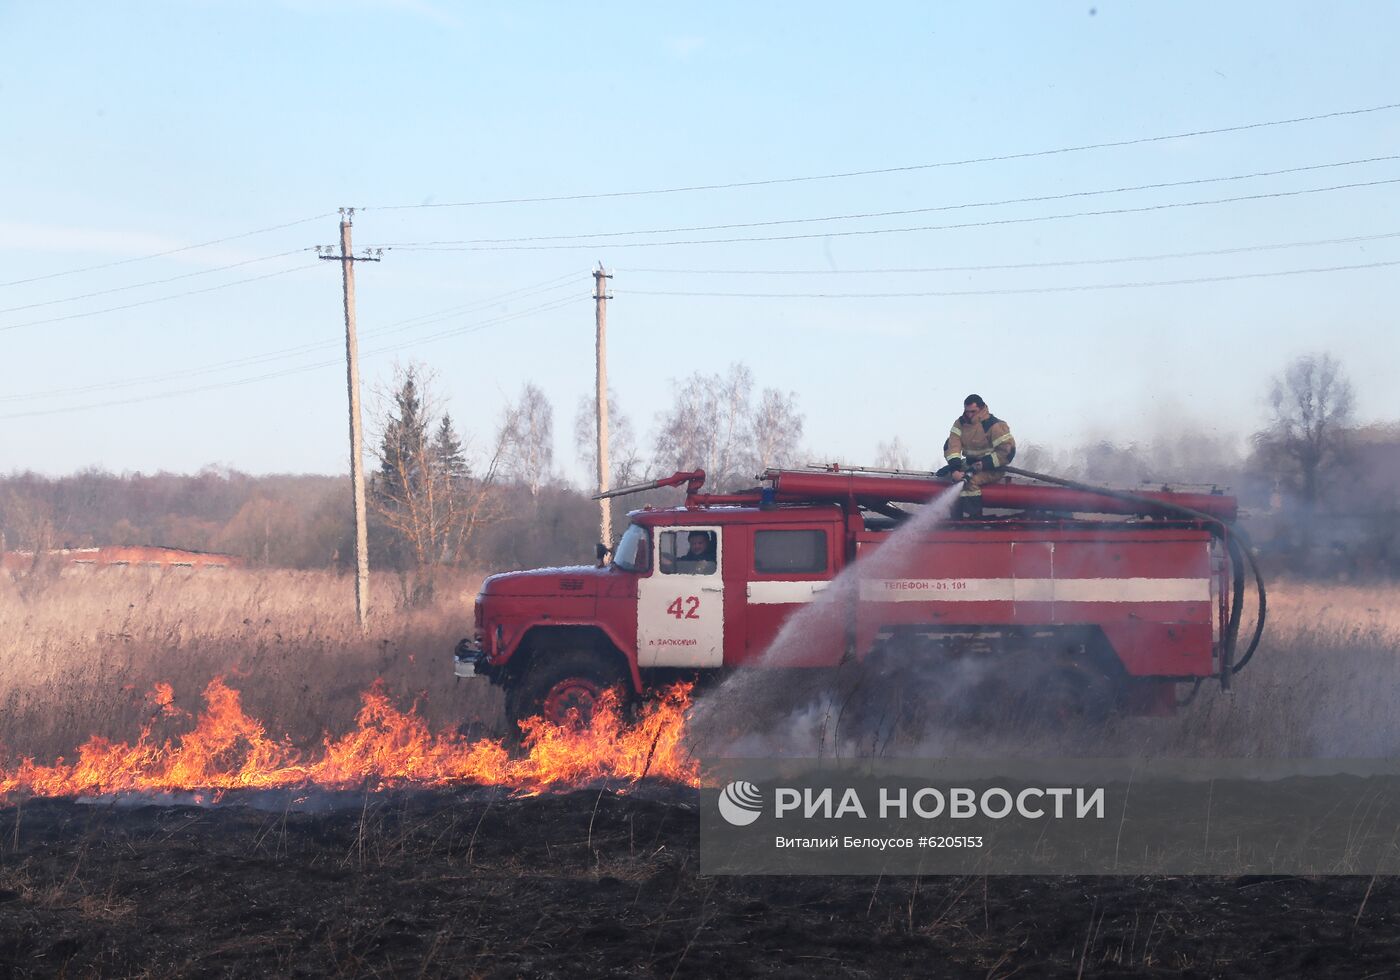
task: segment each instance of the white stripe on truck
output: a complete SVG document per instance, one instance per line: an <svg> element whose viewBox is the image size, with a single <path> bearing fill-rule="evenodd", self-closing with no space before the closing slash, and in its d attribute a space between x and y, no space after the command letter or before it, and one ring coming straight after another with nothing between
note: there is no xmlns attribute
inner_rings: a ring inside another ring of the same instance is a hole
<svg viewBox="0 0 1400 980"><path fill-rule="evenodd" d="M747 596L749 604L782 604L811 602L814 595L828 588L830 581L758 581L748 583Z"/></svg>
<svg viewBox="0 0 1400 980"><path fill-rule="evenodd" d="M1074 578L878 579L860 582L860 598L865 601L886 602L975 602L981 601L1102 603L1208 602L1212 599L1210 578ZM766 581L748 583L747 596L750 605L807 603L830 586L830 582L798 581Z"/></svg>

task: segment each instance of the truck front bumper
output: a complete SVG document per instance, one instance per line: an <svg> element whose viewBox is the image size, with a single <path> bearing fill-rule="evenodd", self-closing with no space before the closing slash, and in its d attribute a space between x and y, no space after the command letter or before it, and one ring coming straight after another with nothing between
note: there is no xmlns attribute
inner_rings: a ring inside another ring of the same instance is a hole
<svg viewBox="0 0 1400 980"><path fill-rule="evenodd" d="M454 652L454 673L457 678L489 677L489 666L485 659L484 652L469 639L463 638L456 646Z"/></svg>

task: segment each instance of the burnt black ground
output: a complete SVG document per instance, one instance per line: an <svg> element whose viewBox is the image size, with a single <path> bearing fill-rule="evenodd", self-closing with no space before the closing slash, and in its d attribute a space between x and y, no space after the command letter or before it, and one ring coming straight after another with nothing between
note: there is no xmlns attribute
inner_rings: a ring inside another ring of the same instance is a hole
<svg viewBox="0 0 1400 980"><path fill-rule="evenodd" d="M915 974L959 977L1094 976L1400 976L1400 887L1391 879L1009 878L714 878L697 874L698 817L693 794L662 786L629 797L598 789L516 801L490 790L320 796L294 809L288 796L260 796L213 807L36 801L0 809L0 976L660 976L844 976L889 978Z"/></svg>

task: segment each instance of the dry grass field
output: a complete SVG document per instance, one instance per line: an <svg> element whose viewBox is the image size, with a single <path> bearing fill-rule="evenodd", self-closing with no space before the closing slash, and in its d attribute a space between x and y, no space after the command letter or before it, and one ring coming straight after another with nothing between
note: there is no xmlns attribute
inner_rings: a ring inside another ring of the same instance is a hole
<svg viewBox="0 0 1400 980"><path fill-rule="evenodd" d="M1271 620L1283 633L1303 629L1316 629L1357 637L1374 635L1400 637L1400 586L1386 585L1320 584L1285 580L1271 584L1269 598Z"/></svg>
<svg viewBox="0 0 1400 980"><path fill-rule="evenodd" d="M43 761L68 753L93 733L116 739L133 739L152 713L146 695L159 682L171 683L178 705L195 710L205 684L218 675L243 694L245 709L272 733L309 748L351 728L361 693L378 677L402 708L414 704L435 730L475 721L499 723L499 694L485 684L455 683L450 666L450 648L470 630L472 600L482 577L462 575L439 584L439 603L427 609L401 609L398 582L391 574L374 576L369 629L362 634L353 620L353 580L323 572L109 568L72 570L40 582L0 575L0 757L31 756ZM1400 586L1325 585L1284 581L1270 585L1268 630L1255 660L1240 674L1230 697L1208 682L1188 708L1172 719L1124 719L1103 733L1067 733L1064 742L1039 740L1038 751L1064 754L1145 752L1225 756L1391 756L1400 749ZM1015 752L1014 741L991 746L978 734L981 750Z"/></svg>
<svg viewBox="0 0 1400 980"><path fill-rule="evenodd" d="M470 716L494 717L499 707L484 685L456 684L451 672L451 647L471 630L472 601L482 576L460 576L439 583L439 603L428 609L403 610L394 603L400 587L393 575L373 576L369 628L363 634L353 619L353 579L320 572L112 568L75 569L39 583L0 575L0 753L11 760L18 754L46 759L69 752L91 733L117 739L133 739L151 713L145 697L158 681L172 684L177 705L198 709L202 690L217 675L241 692L248 713L264 722L270 734L290 736L297 745L316 746L324 732L337 734L351 728L361 693L378 677L403 708L414 703L435 728L454 727Z"/></svg>
<svg viewBox="0 0 1400 980"><path fill-rule="evenodd" d="M1147 746L1186 755L1252 757L1389 758L1400 754L1400 658L1400 586L1323 585L1282 580L1270 584L1267 629L1255 658L1235 679L1235 689L1228 697L1208 682L1191 706L1147 737Z"/></svg>

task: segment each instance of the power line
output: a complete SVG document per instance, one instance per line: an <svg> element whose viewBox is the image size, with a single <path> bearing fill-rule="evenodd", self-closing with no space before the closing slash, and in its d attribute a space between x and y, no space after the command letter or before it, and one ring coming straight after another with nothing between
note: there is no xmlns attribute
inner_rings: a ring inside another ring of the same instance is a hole
<svg viewBox="0 0 1400 980"><path fill-rule="evenodd" d="M0 309L0 314L71 302L103 295L156 285L160 285L191 278L213 274L294 255L309 249L295 249L286 252L245 260L240 262L166 278L110 288L67 297Z"/></svg>
<svg viewBox="0 0 1400 980"><path fill-rule="evenodd" d="M1154 136L920 164L813 175L681 186L668 188L545 196L404 205L379 206L374 210L398 210L469 207L533 203L543 203L672 194L853 178L1043 157L1102 149L1125 147L1304 123L1380 112L1400 108L1400 102L1362 108Z"/></svg>
<svg viewBox="0 0 1400 980"><path fill-rule="evenodd" d="M234 368L243 367L340 346L342 342L336 338L263 353L192 369L68 388L4 395L0 395L0 402L24 401L146 386L156 383L217 373ZM543 290L524 287L462 307L425 314L366 332L366 337L380 337L418 326L424 326L490 305L512 295L522 299L560 288L554 286Z"/></svg>
<svg viewBox="0 0 1400 980"><path fill-rule="evenodd" d="M334 216L335 212L328 212L281 224L257 229L221 238L148 254L109 262L0 283L0 288L47 280L85 272L94 271L164 257L297 226L328 217Z"/></svg>
<svg viewBox="0 0 1400 980"><path fill-rule="evenodd" d="M576 302L581 297L567 296L518 313L504 315L499 318L487 321L482 324L467 328L454 328L415 339L411 342L374 349L368 354L376 354L392 352L417 344L434 342L467 333L474 332L487 326L518 319L528 315L540 314L564 308Z"/></svg>
<svg viewBox="0 0 1400 980"><path fill-rule="evenodd" d="M85 405L43 410L0 416L4 419L53 414L141 402L168 396L237 386L342 364L342 360L338 358L246 378L126 399L118 399ZM461 334L471 333L489 326L559 309L575 301L574 296L560 300L554 300L538 306L493 318L462 328L456 328L403 343L383 346L366 352L365 356L372 356L404 349L419 343L432 342ZM315 349L330 346L339 346L338 341L327 344L308 345L303 351L308 353ZM155 379L160 380L206 372L187 372L181 375L172 375ZM249 361L275 359L270 357L260 357Z"/></svg>
<svg viewBox="0 0 1400 980"><path fill-rule="evenodd" d="M954 266L852 269L703 269L627 268L620 270L629 275L646 274L671 275L769 275L773 276L802 275L870 275L996 271L1116 264L1219 256L1295 248L1354 244L1400 238L1400 231L1379 234L1304 241L1248 245L1217 249L1129 256L1032 262Z"/></svg>
<svg viewBox="0 0 1400 980"><path fill-rule="evenodd" d="M386 243L378 247L393 248L450 245L505 244L606 238L627 236L672 234L754 228L901 216L1092 197L1123 193L1238 181L1399 160L1398 154L1393 155L1224 176L1200 178L1006 199L882 211L861 212L811 217L776 219L749 222L574 234L529 236L508 238L398 243Z"/></svg>
<svg viewBox="0 0 1400 980"><path fill-rule="evenodd" d="M293 375L343 365L343 359L337 358L245 378L182 389L168 390L130 398L117 399L80 405L5 414L0 416L0 420L7 420L61 414L140 403L154 400L243 386ZM493 325L553 311L576 301L573 296L527 310L505 315L465 327L443 332L407 343L382 347L365 353L366 357L397 351L416 344L436 341L477 331Z"/></svg>
<svg viewBox="0 0 1400 980"><path fill-rule="evenodd" d="M0 331L7 331L27 327L72 320L127 310L139 307L207 293L269 279L313 268L313 265L304 265L208 287L152 298L118 306L69 314L42 319L0 326Z"/></svg>
<svg viewBox="0 0 1400 980"><path fill-rule="evenodd" d="M465 207L530 203L541 203L672 194L852 178L1043 157L1102 149L1117 148L1357 116L1400 108L1400 103L1389 103L1367 107L1176 133L928 163L842 172L638 190L422 204L377 206L376 210L396 210ZM336 212L323 212L296 220L193 244L113 261L59 271L0 283L0 288L37 282L169 256L302 225L333 216Z"/></svg>
<svg viewBox="0 0 1400 980"><path fill-rule="evenodd" d="M879 298L951 297L1039 294L1205 284L1241 280L1284 277L1298 275L1364 270L1400 265L1399 259L1362 264L1321 267L1165 280L1061 286L908 292L847 293L810 293L629 290L628 295L695 297L862 299Z"/></svg>
<svg viewBox="0 0 1400 980"><path fill-rule="evenodd" d="M736 244L882 235L1013 225L1086 217L1110 216L1292 197L1343 190L1366 188L1400 183L1400 177L1380 180L1212 199L1109 209L1091 210L1027 217L993 219L971 222L878 229L842 230L784 235L691 239L651 242L609 242L607 248L644 248L718 244ZM554 245L448 246L398 246L401 250L450 252L563 250L570 249L597 249L597 244L561 244Z"/></svg>
<svg viewBox="0 0 1400 980"><path fill-rule="evenodd" d="M367 332L367 336L389 332L390 328L404 326L422 326L510 299L520 299L573 286L582 273L571 272L565 275L539 284L500 294L470 303L422 314Z"/></svg>
<svg viewBox="0 0 1400 980"><path fill-rule="evenodd" d="M337 338L247 356L191 369L66 388L0 395L0 403L68 396L146 386L167 381L196 377L341 346L344 342ZM554 291L570 284L584 273L572 273L489 296L476 301L415 316L366 331L364 337L376 338L431 324L490 306L508 299L524 299Z"/></svg>

